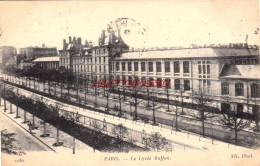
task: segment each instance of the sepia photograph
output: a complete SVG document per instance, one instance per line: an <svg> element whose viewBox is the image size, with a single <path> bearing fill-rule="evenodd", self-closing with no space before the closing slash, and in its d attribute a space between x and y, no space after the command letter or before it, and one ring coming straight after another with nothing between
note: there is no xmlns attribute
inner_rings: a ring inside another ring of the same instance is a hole
<svg viewBox="0 0 260 166"><path fill-rule="evenodd" d="M131 0L121 1L117 0L105 1L51 0L49 1L0 1L0 118L1 140L1 165L6 166L93 166L122 166L143 165L156 166L160 165L171 166L175 165L182 166L198 165L203 166L234 166L241 165L260 166L260 130L259 126L260 116L260 64L259 0L181 0L135 1Z"/></svg>

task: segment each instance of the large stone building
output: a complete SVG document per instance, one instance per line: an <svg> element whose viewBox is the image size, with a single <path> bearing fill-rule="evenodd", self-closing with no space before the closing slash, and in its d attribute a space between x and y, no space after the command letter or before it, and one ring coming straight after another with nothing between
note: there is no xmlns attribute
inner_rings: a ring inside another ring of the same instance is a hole
<svg viewBox="0 0 260 166"><path fill-rule="evenodd" d="M120 36L120 32L116 35L113 33L106 34L103 30L99 40L98 46L93 46L92 42L88 42L86 40L83 46L81 42L81 38L73 38L72 41L70 36L68 44L64 38L63 45L63 50L59 50L60 60L60 66L61 66L68 70L75 75L79 77L85 77L90 75L94 75L98 78L104 77L110 74L111 70L110 65L110 61L124 52L128 52L129 48L123 41Z"/></svg>
<svg viewBox="0 0 260 166"><path fill-rule="evenodd" d="M1 47L0 48L0 63L1 67L5 67L9 65L15 65L16 63L17 51L15 47L11 46L3 46Z"/></svg>
<svg viewBox="0 0 260 166"><path fill-rule="evenodd" d="M228 108L239 111L248 112L258 109L260 103L259 96L260 71L259 60L259 52L258 48L247 48L247 46L243 46L238 48L232 46L228 48L226 47L183 49L168 50L162 51L130 52L121 54L120 57L116 58L111 62L113 66L111 74L116 77L122 79L132 79L149 80L154 84L158 84L158 90L162 92L162 95L165 89L160 86L165 79L170 80L170 94L177 97L184 96L184 102L194 102L193 99L198 93L203 92L207 95L210 95L210 99L213 101L211 105L220 109L220 110L224 110Z"/></svg>
<svg viewBox="0 0 260 166"><path fill-rule="evenodd" d="M98 46L93 46L86 41L85 45L81 45L81 40L70 39L68 44L64 40L64 49L60 51L60 65L69 70L76 76L85 78L90 76L94 76L98 79L112 77L118 79L126 80L137 79L142 80L151 85L157 86L158 92L161 92L161 97L165 97L165 88L160 87L165 80L170 81L169 88L169 92L172 98L186 102L195 103L194 99L198 93L202 92L209 96L210 105L215 107L223 111L230 109L241 112L247 112L252 113L259 110L260 100L259 86L260 82L259 50L257 46L249 46L246 44L231 44L224 46L172 49L156 49L148 51L129 51L129 47L125 44L120 36L120 32L116 35L113 33L106 34L104 30L100 36ZM143 91L145 93L145 87Z"/></svg>

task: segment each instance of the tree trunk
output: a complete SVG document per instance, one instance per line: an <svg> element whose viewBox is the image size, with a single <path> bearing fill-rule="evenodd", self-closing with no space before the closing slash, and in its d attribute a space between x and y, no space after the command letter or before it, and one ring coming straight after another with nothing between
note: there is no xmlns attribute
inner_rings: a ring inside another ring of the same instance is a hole
<svg viewBox="0 0 260 166"><path fill-rule="evenodd" d="M178 130L178 109L176 107L175 118L175 126L177 132Z"/></svg>
<svg viewBox="0 0 260 166"><path fill-rule="evenodd" d="M32 126L33 130L35 127L35 116L33 114L33 119Z"/></svg>
<svg viewBox="0 0 260 166"><path fill-rule="evenodd" d="M70 98L70 92L69 94L70 88L70 84L69 81L67 86L68 94L68 101Z"/></svg>
<svg viewBox="0 0 260 166"><path fill-rule="evenodd" d="M43 123L44 127L43 125L44 129L44 136L48 135L47 134L46 129L46 122L44 121Z"/></svg>
<svg viewBox="0 0 260 166"><path fill-rule="evenodd" d="M56 97L56 82L54 82L54 88L55 94L54 94Z"/></svg>
<svg viewBox="0 0 260 166"><path fill-rule="evenodd" d="M22 123L26 123L27 119L26 118L26 111L24 109L24 122Z"/></svg>
<svg viewBox="0 0 260 166"><path fill-rule="evenodd" d="M61 80L60 87L61 91L60 94L61 92L60 96L62 99L62 89L63 87L62 82Z"/></svg>
<svg viewBox="0 0 260 166"><path fill-rule="evenodd" d="M57 125L56 129L57 129L56 141L56 145L59 145L59 129Z"/></svg>
<svg viewBox="0 0 260 166"><path fill-rule="evenodd" d="M73 154L75 154L75 137L73 137Z"/></svg>
<svg viewBox="0 0 260 166"><path fill-rule="evenodd" d="M35 82L35 76L34 79L34 91L36 89Z"/></svg>
<svg viewBox="0 0 260 166"><path fill-rule="evenodd" d="M14 113L12 111L12 103L10 102L9 101L10 105L10 114Z"/></svg>

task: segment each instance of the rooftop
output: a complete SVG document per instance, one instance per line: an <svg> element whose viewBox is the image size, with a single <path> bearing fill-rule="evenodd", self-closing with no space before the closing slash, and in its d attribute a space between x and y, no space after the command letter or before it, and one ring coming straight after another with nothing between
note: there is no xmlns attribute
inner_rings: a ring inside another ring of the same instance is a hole
<svg viewBox="0 0 260 166"><path fill-rule="evenodd" d="M154 51L136 52L132 52L124 53L119 57L115 59L119 59L117 60L126 59L155 59L174 58L190 58L211 57L221 57L238 56L242 56L259 55L259 50L257 49L250 49L242 48L244 49L226 48L188 48L184 49L178 49L166 50Z"/></svg>
<svg viewBox="0 0 260 166"><path fill-rule="evenodd" d="M54 61L58 62L57 61L59 62L59 57L57 56L53 57L40 57L32 61L35 62L56 62Z"/></svg>
<svg viewBox="0 0 260 166"><path fill-rule="evenodd" d="M228 70L225 75L224 75L220 78L225 78L242 79L260 79L260 65L233 65L226 69Z"/></svg>

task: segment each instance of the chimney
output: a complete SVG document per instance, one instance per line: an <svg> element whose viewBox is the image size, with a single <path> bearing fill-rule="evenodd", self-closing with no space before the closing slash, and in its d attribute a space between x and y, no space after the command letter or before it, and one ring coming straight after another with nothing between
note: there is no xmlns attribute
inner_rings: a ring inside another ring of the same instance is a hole
<svg viewBox="0 0 260 166"><path fill-rule="evenodd" d="M89 47L92 48L92 41L89 41Z"/></svg>
<svg viewBox="0 0 260 166"><path fill-rule="evenodd" d="M85 40L85 47L89 47L89 44L87 40Z"/></svg>
<svg viewBox="0 0 260 166"><path fill-rule="evenodd" d="M77 41L78 45L82 45L81 40L80 36L79 38L78 36Z"/></svg>
<svg viewBox="0 0 260 166"><path fill-rule="evenodd" d="M69 37L69 45L71 43L71 39L72 39L70 35Z"/></svg>

